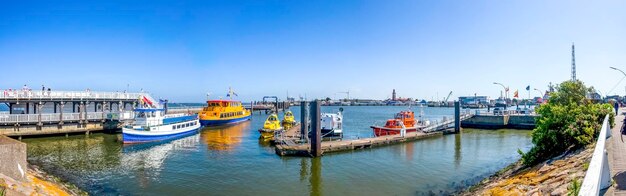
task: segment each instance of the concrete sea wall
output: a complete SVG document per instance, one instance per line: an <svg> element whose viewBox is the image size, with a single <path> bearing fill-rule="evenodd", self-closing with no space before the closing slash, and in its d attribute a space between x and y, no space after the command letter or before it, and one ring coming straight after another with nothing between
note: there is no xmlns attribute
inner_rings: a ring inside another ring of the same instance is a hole
<svg viewBox="0 0 626 196"><path fill-rule="evenodd" d="M536 115L476 115L471 118L462 121L461 127L466 128L491 129L506 129L504 128L513 129L534 129L535 125Z"/></svg>
<svg viewBox="0 0 626 196"><path fill-rule="evenodd" d="M0 135L0 174L3 174L15 180L22 181L26 181L27 163L27 148L26 144L8 137Z"/></svg>

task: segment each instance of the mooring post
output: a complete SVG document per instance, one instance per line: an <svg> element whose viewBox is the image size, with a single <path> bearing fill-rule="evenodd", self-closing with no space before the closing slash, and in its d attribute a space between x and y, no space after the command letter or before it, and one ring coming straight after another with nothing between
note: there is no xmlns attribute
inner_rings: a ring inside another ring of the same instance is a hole
<svg viewBox="0 0 626 196"><path fill-rule="evenodd" d="M308 143L308 123L309 119L308 116L307 103L306 101L302 101L300 105L301 111L301 121L300 119L301 125L301 131L300 129L301 138L300 136L301 141Z"/></svg>
<svg viewBox="0 0 626 196"><path fill-rule="evenodd" d="M312 135L310 140L311 148L311 154L313 157L317 157L321 156L322 152L321 151L321 136L320 115L320 101L318 100L314 100L316 101L311 102L310 108L311 124L311 129Z"/></svg>
<svg viewBox="0 0 626 196"><path fill-rule="evenodd" d="M455 111L454 115L455 121L455 125L454 129L455 133L457 133L459 132L461 127L460 126L461 123L460 118L460 105L459 101L455 101L454 103Z"/></svg>

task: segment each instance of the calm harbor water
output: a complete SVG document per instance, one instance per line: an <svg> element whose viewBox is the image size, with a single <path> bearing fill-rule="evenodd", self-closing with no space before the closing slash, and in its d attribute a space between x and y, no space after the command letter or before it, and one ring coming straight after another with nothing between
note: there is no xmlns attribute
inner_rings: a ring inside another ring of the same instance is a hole
<svg viewBox="0 0 626 196"><path fill-rule="evenodd" d="M258 130L268 115L255 113L252 121L230 127L205 128L198 134L164 143L123 146L120 141L120 134L97 133L88 136L82 135L34 138L27 138L29 161L95 195L276 195L403 195L444 194L454 192L477 182L518 159L517 149L528 150L532 145L528 131L516 130L500 130L494 131L466 129L460 134L446 135L408 143L358 151L328 154L320 158L282 157L275 155L274 150L268 143L259 140ZM380 123L405 107L392 107L344 107L344 131L346 139L371 136L370 124ZM425 118L438 119L444 116L452 116L453 108L424 108ZM337 111L338 107L322 107L323 112ZM299 106L291 109L299 117Z"/></svg>

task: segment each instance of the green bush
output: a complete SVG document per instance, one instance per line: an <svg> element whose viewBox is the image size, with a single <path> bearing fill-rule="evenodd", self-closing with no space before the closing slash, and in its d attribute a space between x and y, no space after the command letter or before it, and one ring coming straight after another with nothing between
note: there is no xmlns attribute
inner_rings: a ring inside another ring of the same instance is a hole
<svg viewBox="0 0 626 196"><path fill-rule="evenodd" d="M578 81L567 81L562 83L557 87L556 92L551 93L548 102L537 107L536 112L540 115L537 119L535 128L532 133L532 141L535 146L528 153L523 153L519 151L522 155L522 160L524 164L531 165L561 154L570 149L577 149L593 142L599 133L604 119L608 113L610 116L610 124L614 125L614 115L611 104L596 104L586 99L586 95L591 89L586 88L582 82Z"/></svg>

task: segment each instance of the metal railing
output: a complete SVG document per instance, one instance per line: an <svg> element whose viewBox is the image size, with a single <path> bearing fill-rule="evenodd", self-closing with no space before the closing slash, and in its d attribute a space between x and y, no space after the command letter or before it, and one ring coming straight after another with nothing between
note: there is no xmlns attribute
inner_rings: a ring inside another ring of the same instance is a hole
<svg viewBox="0 0 626 196"><path fill-rule="evenodd" d="M49 122L59 122L61 118L61 113L49 113L47 114L0 114L0 123L7 123L5 124L14 123L26 123ZM108 113L98 112L90 112L86 113L63 113L62 115L63 121L68 121L89 120L99 120L106 119ZM41 117L41 120L38 118Z"/></svg>
<svg viewBox="0 0 626 196"><path fill-rule="evenodd" d="M606 148L606 139L611 136L611 132L609 124L609 114L605 118L596 143L590 163L578 195L586 196L595 195L599 195L600 190L607 188L611 185L611 177Z"/></svg>
<svg viewBox="0 0 626 196"><path fill-rule="evenodd" d="M481 110L476 110L475 113L475 115L485 116L502 115L537 115L533 112L527 111L525 111L510 110L496 111L494 112L493 110L488 112L489 111Z"/></svg>
<svg viewBox="0 0 626 196"><path fill-rule="evenodd" d="M105 92L83 91L25 91L23 90L9 91L3 90L5 91L0 92L0 99L4 99L8 100L17 99L25 100L32 99L110 99L131 100L135 100L142 96L147 96L152 102L156 101L150 97L148 93L135 93L113 92Z"/></svg>
<svg viewBox="0 0 626 196"><path fill-rule="evenodd" d="M440 121L436 120L435 122L422 129L423 132L432 132L437 131L448 128L454 125L455 119L453 118L449 119L445 117ZM463 113L461 114L460 115L460 120L462 121L470 118L474 115L467 113Z"/></svg>

